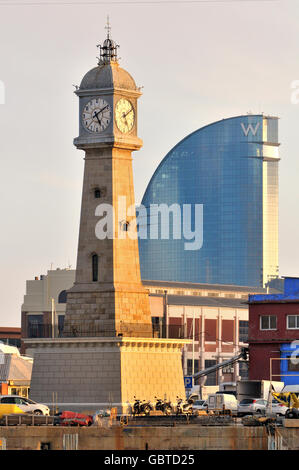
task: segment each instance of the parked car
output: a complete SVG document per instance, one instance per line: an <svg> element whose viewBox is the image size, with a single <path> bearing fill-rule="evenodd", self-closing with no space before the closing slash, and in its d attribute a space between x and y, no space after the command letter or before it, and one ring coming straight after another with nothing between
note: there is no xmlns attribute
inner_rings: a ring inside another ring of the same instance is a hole
<svg viewBox="0 0 299 470"><path fill-rule="evenodd" d="M267 404L267 400L256 398L257 399L252 398L248 398L240 401L238 405L238 416L242 416L250 414L265 414L266 412Z"/></svg>
<svg viewBox="0 0 299 470"><path fill-rule="evenodd" d="M49 415L50 411L49 407L45 405L34 402L34 401L27 398L22 397L18 395L3 395L1 396L0 397L0 403L3 404L13 404L17 405L20 409L26 413L32 413L38 415Z"/></svg>
<svg viewBox="0 0 299 470"><path fill-rule="evenodd" d="M230 394L224 393L217 393L213 394L210 394L208 397L207 403L209 411L210 410L221 410L230 410L230 412L234 415L236 415L238 410L238 402L235 396Z"/></svg>
<svg viewBox="0 0 299 470"><path fill-rule="evenodd" d="M288 407L274 399L272 402L271 406L268 406L267 413L268 414L274 414L280 416L284 416L286 412L288 409Z"/></svg>
<svg viewBox="0 0 299 470"><path fill-rule="evenodd" d="M194 411L199 410L207 410L207 408L208 406L206 401L204 400L196 400L193 404L193 409Z"/></svg>

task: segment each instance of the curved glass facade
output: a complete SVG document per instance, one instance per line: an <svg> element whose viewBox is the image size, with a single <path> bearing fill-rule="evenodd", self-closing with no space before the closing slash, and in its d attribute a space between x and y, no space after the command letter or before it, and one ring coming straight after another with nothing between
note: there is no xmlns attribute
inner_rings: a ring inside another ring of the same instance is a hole
<svg viewBox="0 0 299 470"><path fill-rule="evenodd" d="M278 275L278 118L261 115L244 115L223 120L199 129L178 143L166 156L156 170L145 192L139 214L139 243L142 279L184 282L262 286L271 278ZM164 203L169 210L169 221L155 211ZM197 240L190 244L190 234L197 232ZM191 213L191 222L183 215L187 215ZM165 226L169 226L169 235Z"/></svg>

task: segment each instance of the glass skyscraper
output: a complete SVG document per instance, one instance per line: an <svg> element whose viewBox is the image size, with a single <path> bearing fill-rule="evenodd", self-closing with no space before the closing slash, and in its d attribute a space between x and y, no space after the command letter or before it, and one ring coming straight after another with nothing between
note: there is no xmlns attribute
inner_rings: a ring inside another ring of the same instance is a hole
<svg viewBox="0 0 299 470"><path fill-rule="evenodd" d="M278 275L278 127L278 117L248 114L219 121L197 130L178 143L164 158L153 175L144 195L139 211L139 242L141 273L143 280L154 280L251 286L263 286ZM197 233L197 242L192 245L190 237L192 232Z"/></svg>

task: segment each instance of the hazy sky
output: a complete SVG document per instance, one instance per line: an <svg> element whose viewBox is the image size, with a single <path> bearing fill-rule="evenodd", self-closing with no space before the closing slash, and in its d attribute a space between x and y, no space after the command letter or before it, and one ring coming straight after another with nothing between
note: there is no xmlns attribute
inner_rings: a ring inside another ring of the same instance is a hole
<svg viewBox="0 0 299 470"><path fill-rule="evenodd" d="M1 206L1 264L0 275L1 297L0 326L20 326L20 311L27 280L46 273L48 269L70 265L75 269L83 171L83 152L75 149L72 139L78 135L78 101L72 85L79 84L84 74L97 64L97 46L106 37L105 24L109 13L113 37L119 45L120 65L132 74L138 86L143 86L143 95L139 101L139 135L144 141L143 149L133 154L136 202L140 202L152 174L163 157L177 142L194 130L220 119L250 112L276 115L280 117L280 247L280 274L299 276L299 225L298 220L299 178L298 140L299 104L292 103L292 83L299 79L299 0L266 1L188 2L133 4L129 2L82 2L76 5L69 2L29 2L0 0L0 80L5 86L5 104L0 104Z"/></svg>

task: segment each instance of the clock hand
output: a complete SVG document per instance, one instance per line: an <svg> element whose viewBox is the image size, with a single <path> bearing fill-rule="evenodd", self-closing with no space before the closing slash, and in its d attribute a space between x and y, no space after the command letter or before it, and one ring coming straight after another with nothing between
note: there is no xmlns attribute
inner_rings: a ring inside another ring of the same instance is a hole
<svg viewBox="0 0 299 470"><path fill-rule="evenodd" d="M133 108L131 108L127 113L123 113L123 118L125 118L129 113L133 111Z"/></svg>
<svg viewBox="0 0 299 470"><path fill-rule="evenodd" d="M98 121L100 126L101 126L101 122L98 116L99 113L97 113L95 112L93 117L96 117Z"/></svg>
<svg viewBox="0 0 299 470"><path fill-rule="evenodd" d="M94 117L95 117L103 111L109 106L107 105L104 107L96 113L95 111Z"/></svg>
<svg viewBox="0 0 299 470"><path fill-rule="evenodd" d="M127 127L128 127L128 123L126 118L126 114L124 112L122 115L122 119L124 120Z"/></svg>

